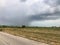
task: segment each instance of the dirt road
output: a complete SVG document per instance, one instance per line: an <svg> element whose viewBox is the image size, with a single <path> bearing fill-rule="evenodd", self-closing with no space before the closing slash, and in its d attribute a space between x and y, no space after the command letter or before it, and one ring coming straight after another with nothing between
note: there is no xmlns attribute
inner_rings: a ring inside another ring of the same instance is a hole
<svg viewBox="0 0 60 45"><path fill-rule="evenodd" d="M38 42L24 38L16 36L11 35L7 33L1 32L0 33L0 45L49 45L47 44Z"/></svg>

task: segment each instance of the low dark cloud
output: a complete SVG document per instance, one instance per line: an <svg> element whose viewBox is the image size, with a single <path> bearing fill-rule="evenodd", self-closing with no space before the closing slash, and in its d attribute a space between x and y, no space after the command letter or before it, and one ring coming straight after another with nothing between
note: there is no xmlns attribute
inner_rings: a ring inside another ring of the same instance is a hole
<svg viewBox="0 0 60 45"><path fill-rule="evenodd" d="M57 13L49 13L41 14L33 15L29 18L34 21L35 19L36 21L39 20L37 21L41 20L39 21L48 20L55 20L60 18L60 12L55 12Z"/></svg>

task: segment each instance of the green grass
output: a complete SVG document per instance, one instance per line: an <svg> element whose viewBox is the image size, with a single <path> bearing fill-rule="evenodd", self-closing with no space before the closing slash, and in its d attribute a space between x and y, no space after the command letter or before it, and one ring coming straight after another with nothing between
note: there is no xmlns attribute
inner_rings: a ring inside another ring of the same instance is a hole
<svg viewBox="0 0 60 45"><path fill-rule="evenodd" d="M51 45L60 45L60 28L54 27L56 28L51 28L47 27L49 28L44 27L46 28L41 27L40 28L0 28L1 29L4 31L2 32L6 32L14 35L19 36L33 40L41 42L47 43Z"/></svg>

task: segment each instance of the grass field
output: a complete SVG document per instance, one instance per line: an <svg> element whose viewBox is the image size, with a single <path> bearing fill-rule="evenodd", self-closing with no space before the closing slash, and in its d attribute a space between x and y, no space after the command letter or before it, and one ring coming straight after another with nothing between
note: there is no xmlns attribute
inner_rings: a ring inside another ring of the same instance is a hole
<svg viewBox="0 0 60 45"><path fill-rule="evenodd" d="M50 27L47 28L41 27L39 28L0 28L0 30L4 30L3 31L14 35L19 36L30 39L41 42L47 43L51 45L60 45L60 28L55 27L51 28L53 27L48 28Z"/></svg>

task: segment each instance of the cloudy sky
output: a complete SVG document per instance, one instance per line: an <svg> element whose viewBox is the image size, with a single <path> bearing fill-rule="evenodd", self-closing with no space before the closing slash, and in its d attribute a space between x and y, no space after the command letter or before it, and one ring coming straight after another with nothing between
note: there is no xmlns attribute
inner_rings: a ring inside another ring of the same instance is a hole
<svg viewBox="0 0 60 45"><path fill-rule="evenodd" d="M60 26L60 0L0 0L0 24L3 25L19 25L17 26L21 25L25 25L36 26Z"/></svg>

